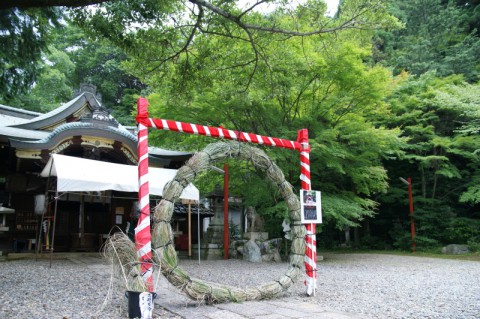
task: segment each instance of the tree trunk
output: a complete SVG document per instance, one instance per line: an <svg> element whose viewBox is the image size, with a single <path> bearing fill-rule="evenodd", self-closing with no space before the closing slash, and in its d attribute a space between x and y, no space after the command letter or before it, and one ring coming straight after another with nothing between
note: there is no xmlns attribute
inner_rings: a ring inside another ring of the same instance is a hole
<svg viewBox="0 0 480 319"><path fill-rule="evenodd" d="M422 195L425 199L427 197L426 192L426 185L425 172L423 168L424 167L420 167L421 177L421 183Z"/></svg>
<svg viewBox="0 0 480 319"><path fill-rule="evenodd" d="M365 238L367 236L370 236L370 226L369 219L367 218L363 221L364 234Z"/></svg>
<svg viewBox="0 0 480 319"><path fill-rule="evenodd" d="M345 237L345 242L346 246L350 246L350 228L348 225L344 227Z"/></svg>
<svg viewBox="0 0 480 319"><path fill-rule="evenodd" d="M359 227L355 227L354 230L354 242L355 246L359 246L360 242L360 240Z"/></svg>

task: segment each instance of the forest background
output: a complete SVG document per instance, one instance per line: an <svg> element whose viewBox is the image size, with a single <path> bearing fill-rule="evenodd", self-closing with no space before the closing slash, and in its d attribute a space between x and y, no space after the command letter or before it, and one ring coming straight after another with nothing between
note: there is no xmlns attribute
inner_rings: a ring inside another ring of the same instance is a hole
<svg viewBox="0 0 480 319"><path fill-rule="evenodd" d="M5 0L0 5L0 103L33 111L46 112L71 99L75 89L85 82L96 85L104 104L123 125L135 125L136 100L140 95L149 98L149 116L213 126L294 140L299 129L307 128L310 136L312 189L322 191L323 224L317 226L318 246L327 248L345 244L363 248L408 250L411 245L407 187L399 178L412 178L417 250L429 250L451 243L466 244L474 251L480 251L480 37L480 1L444 0L342 0L337 11L326 14L327 6L323 1L271 1L135 0L118 1L58 0ZM287 215L287 208L276 187L265 182L265 172L258 171L249 163L230 160L230 193L243 197L245 206L255 206L264 217L271 236L282 236L281 222ZM163 148L195 152L213 141L207 138L161 131L150 131L150 143ZM282 149L264 148L296 189L300 189L299 154ZM223 182L220 175L206 174L197 179L196 184L204 195Z"/></svg>

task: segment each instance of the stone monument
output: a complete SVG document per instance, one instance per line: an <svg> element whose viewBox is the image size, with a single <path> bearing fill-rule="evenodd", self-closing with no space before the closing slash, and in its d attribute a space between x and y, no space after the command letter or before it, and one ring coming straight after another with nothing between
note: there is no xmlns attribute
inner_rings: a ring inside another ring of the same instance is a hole
<svg viewBox="0 0 480 319"><path fill-rule="evenodd" d="M268 240L268 232L264 232L264 221L262 217L257 213L254 207L251 206L247 208L247 212L246 217L247 215L246 231L244 234L244 239L254 240L258 240L263 241Z"/></svg>
<svg viewBox="0 0 480 319"><path fill-rule="evenodd" d="M281 243L281 239L268 240L268 232L264 232L264 220L256 211L254 207L251 206L247 208L246 219L247 220L246 227L246 231L244 234L245 241L240 250L244 260L252 262L273 261L281 261L279 250L279 243Z"/></svg>
<svg viewBox="0 0 480 319"><path fill-rule="evenodd" d="M214 211L214 216L211 221L207 229L205 241L201 245L201 253L204 259L209 260L218 260L223 259L224 235L224 229L223 206L224 197L223 191L219 185L216 185L214 192L208 195L207 197L211 201L211 205Z"/></svg>

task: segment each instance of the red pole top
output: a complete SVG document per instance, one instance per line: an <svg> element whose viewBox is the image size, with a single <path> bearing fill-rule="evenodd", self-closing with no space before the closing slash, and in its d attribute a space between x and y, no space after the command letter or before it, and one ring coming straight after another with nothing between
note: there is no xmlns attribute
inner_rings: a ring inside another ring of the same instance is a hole
<svg viewBox="0 0 480 319"><path fill-rule="evenodd" d="M308 129L302 129L297 131L297 142L302 143L308 143Z"/></svg>
<svg viewBox="0 0 480 319"><path fill-rule="evenodd" d="M145 98L140 97L137 101L137 111L136 122L140 124L140 123L148 127L148 120L149 116L148 111L148 100Z"/></svg>
<svg viewBox="0 0 480 319"><path fill-rule="evenodd" d="M140 97L137 101L137 114L140 114L147 113L148 107L148 100L145 98Z"/></svg>

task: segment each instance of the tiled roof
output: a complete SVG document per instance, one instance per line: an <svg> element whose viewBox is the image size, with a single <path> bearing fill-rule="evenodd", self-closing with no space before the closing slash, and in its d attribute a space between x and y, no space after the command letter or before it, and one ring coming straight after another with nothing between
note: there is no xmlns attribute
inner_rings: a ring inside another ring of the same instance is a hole
<svg viewBox="0 0 480 319"><path fill-rule="evenodd" d="M175 203L174 208L174 214L183 215L187 215L188 213L188 205L180 204ZM204 217L210 217L214 216L214 212L211 208L207 208L202 205L200 205L200 215ZM191 205L190 210L191 214L193 214L197 215L198 213L198 206L196 205Z"/></svg>
<svg viewBox="0 0 480 319"><path fill-rule="evenodd" d="M49 132L37 131L24 129L5 126L0 126L0 136L5 136L10 138L14 138L24 140L36 140L46 138L49 134Z"/></svg>
<svg viewBox="0 0 480 319"><path fill-rule="evenodd" d="M60 126L46 136L41 139L34 141L29 142L32 143L40 143L38 144L46 143L56 135L60 134L62 132L74 129L89 128L97 128L94 124L87 122L71 122L73 123L68 123ZM105 126L101 129L107 131L126 137L135 143L137 142L136 136L125 130L121 129L111 126ZM33 132L38 133L38 130Z"/></svg>
<svg viewBox="0 0 480 319"><path fill-rule="evenodd" d="M41 115L43 113L40 113L19 109L10 106L0 105L0 127L15 125L24 123L30 121L31 119Z"/></svg>
<svg viewBox="0 0 480 319"><path fill-rule="evenodd" d="M36 112L31 111L17 108L0 104L0 112L3 113L9 112L12 113L18 114L19 116L33 118L31 117L36 117L42 115L42 113Z"/></svg>
<svg viewBox="0 0 480 319"><path fill-rule="evenodd" d="M45 119L54 117L62 112L67 109L76 102L83 97L85 93L83 93L70 101L61 105L61 106L49 112L40 115L28 121L30 123L37 122L41 121Z"/></svg>
<svg viewBox="0 0 480 319"><path fill-rule="evenodd" d="M62 124L50 132L39 129L42 125L48 125L51 121L59 120L61 116L66 116L61 112L66 112L70 107L77 108L87 102L91 104L95 107L101 107L101 103L92 92L82 92L70 101L51 111L44 114L20 109L8 106L0 105L0 135L5 141L9 139L17 146L30 144L31 145L46 143L57 135L71 130L91 128L92 129L96 128L122 136L136 144L137 142L136 127L121 126L110 114L108 119L115 121L115 125L108 124L100 126L85 118L81 121ZM187 158L194 154L190 152L186 152L163 149L162 148L150 146L148 151L150 155L157 159ZM83 103L81 99L84 99Z"/></svg>

